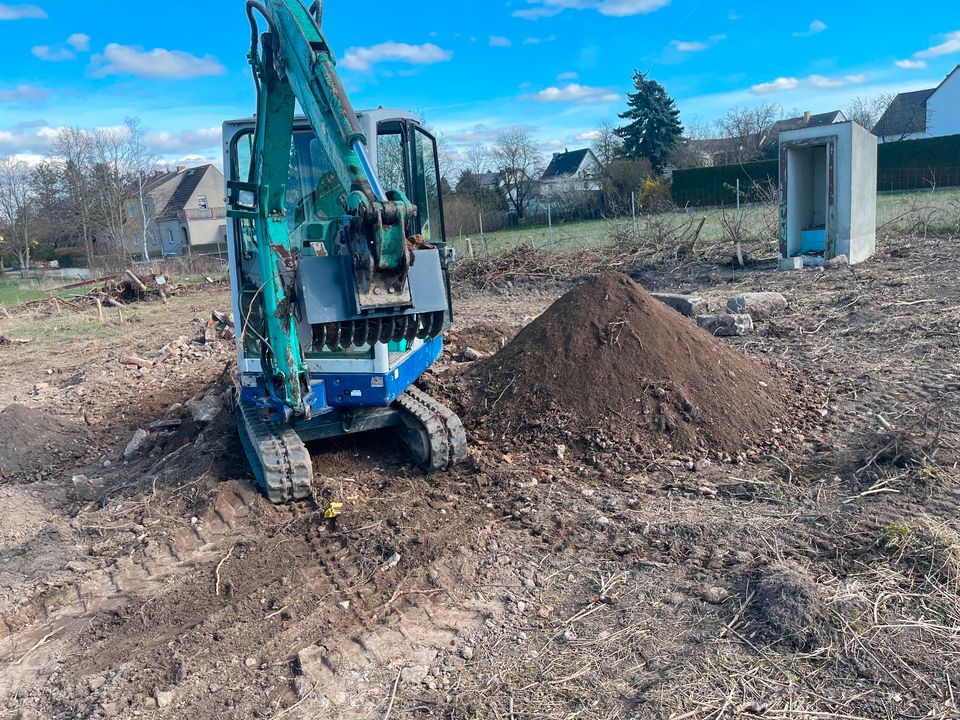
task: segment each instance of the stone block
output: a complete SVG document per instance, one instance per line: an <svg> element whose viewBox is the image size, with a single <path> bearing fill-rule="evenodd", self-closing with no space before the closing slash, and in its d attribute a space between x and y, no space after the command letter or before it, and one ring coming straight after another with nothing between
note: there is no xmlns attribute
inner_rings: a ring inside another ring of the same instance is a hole
<svg viewBox="0 0 960 720"><path fill-rule="evenodd" d="M665 293L652 293L652 296L682 314L689 317L695 317L706 312L708 308L707 300L699 296Z"/></svg>
<svg viewBox="0 0 960 720"><path fill-rule="evenodd" d="M698 317L697 322L700 327L715 336L721 337L742 336L751 334L754 328L752 317L747 314L730 314L726 315L707 315Z"/></svg>
<svg viewBox="0 0 960 720"><path fill-rule="evenodd" d="M742 293L729 299L727 303L727 310L734 314L748 314L755 318L764 319L778 314L787 308L788 302L783 294L772 292L752 292Z"/></svg>

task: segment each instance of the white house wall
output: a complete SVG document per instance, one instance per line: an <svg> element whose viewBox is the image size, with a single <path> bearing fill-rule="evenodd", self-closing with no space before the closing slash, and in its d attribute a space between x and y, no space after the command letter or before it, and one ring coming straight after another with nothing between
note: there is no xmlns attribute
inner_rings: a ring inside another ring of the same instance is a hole
<svg viewBox="0 0 960 720"><path fill-rule="evenodd" d="M939 137L960 134L960 67L948 77L928 100L927 107L928 116L926 137Z"/></svg>

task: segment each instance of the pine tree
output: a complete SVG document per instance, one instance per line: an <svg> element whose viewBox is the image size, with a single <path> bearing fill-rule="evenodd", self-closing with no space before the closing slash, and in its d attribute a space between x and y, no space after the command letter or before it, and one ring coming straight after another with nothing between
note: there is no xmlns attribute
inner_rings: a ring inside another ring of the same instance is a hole
<svg viewBox="0 0 960 720"><path fill-rule="evenodd" d="M648 158L656 173L662 173L667 163L670 150L680 141L683 131L676 105L659 83L653 80L648 80L646 74L634 70L633 81L636 92L627 94L627 102L629 109L618 117L631 121L626 125L617 129L616 133L624 140L624 145L627 155L634 158Z"/></svg>

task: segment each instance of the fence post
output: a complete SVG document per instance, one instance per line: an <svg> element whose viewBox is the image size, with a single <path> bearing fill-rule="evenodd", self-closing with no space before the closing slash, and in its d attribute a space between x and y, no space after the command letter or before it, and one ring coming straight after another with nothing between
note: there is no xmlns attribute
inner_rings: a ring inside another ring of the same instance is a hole
<svg viewBox="0 0 960 720"><path fill-rule="evenodd" d="M636 214L636 195L635 191L631 191L631 210L633 229L633 233L635 242L639 244L639 237L637 221Z"/></svg>
<svg viewBox="0 0 960 720"><path fill-rule="evenodd" d="M552 219L552 212L551 205L549 202L547 205L548 235L548 242L552 248L553 245Z"/></svg>

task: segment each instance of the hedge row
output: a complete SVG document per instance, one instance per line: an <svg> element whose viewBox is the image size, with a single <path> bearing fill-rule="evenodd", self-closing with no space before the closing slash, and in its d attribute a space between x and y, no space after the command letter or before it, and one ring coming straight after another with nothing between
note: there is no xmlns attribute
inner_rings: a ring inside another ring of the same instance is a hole
<svg viewBox="0 0 960 720"><path fill-rule="evenodd" d="M766 185L778 182L778 160L764 160L742 164L678 170L673 171L672 190L674 201L677 205L723 205L735 203L737 182L739 179L742 198L748 199L754 185Z"/></svg>
<svg viewBox="0 0 960 720"><path fill-rule="evenodd" d="M886 170L900 168L960 168L960 134L951 136L883 143L878 145L878 170Z"/></svg>
<svg viewBox="0 0 960 720"><path fill-rule="evenodd" d="M960 171L960 134L951 136L878 144L878 189L882 191L915 189L956 184ZM677 205L729 205L736 201L736 180L740 180L742 199L752 200L750 191L756 183L764 185L771 181L779 184L778 160L765 160L745 164L675 170L673 174L672 195Z"/></svg>

